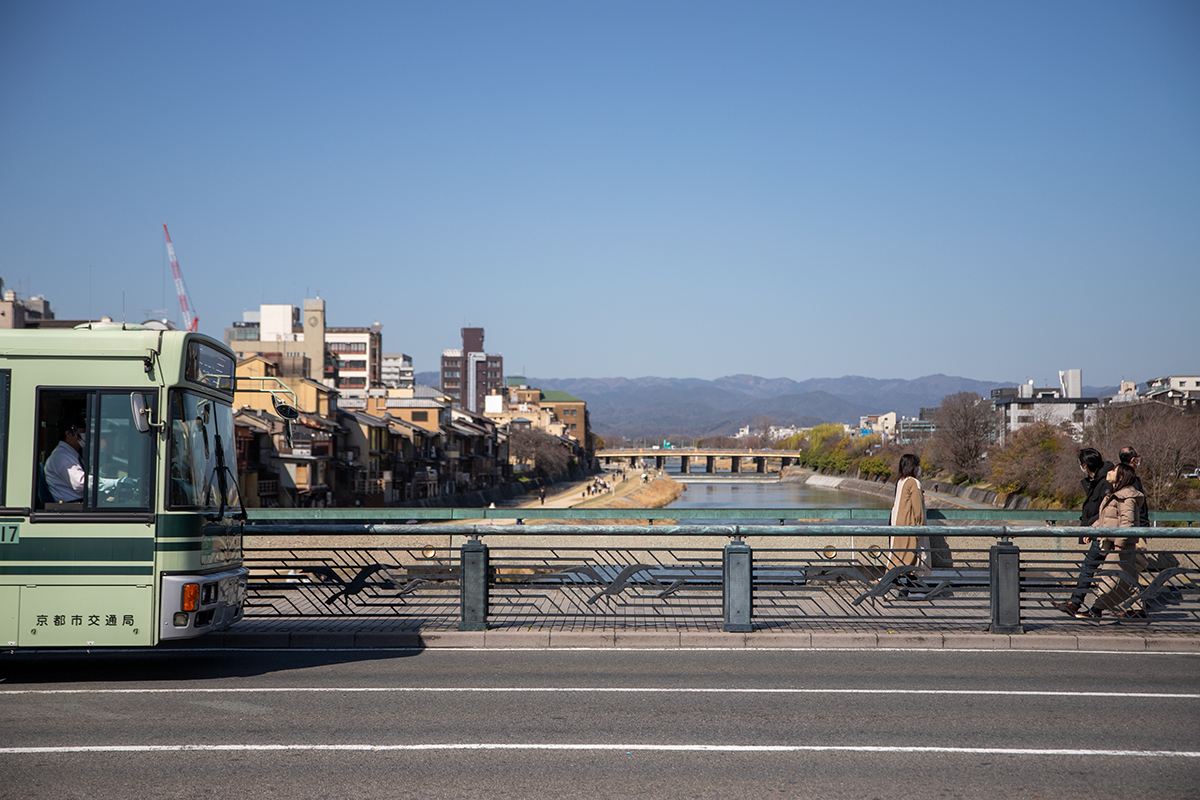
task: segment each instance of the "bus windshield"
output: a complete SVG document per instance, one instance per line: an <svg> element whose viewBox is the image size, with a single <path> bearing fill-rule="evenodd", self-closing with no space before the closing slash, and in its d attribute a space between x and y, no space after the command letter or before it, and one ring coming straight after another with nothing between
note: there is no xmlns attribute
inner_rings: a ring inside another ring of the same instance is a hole
<svg viewBox="0 0 1200 800"><path fill-rule="evenodd" d="M234 430L231 407L198 394L186 391L173 391L171 398L171 436L170 503L171 507L236 507L239 503L237 491Z"/></svg>

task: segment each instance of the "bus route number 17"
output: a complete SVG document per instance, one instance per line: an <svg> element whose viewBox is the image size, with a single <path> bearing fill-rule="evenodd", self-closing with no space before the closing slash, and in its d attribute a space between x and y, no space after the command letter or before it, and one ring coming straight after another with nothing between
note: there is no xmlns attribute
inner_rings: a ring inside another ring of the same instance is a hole
<svg viewBox="0 0 1200 800"><path fill-rule="evenodd" d="M0 544L19 544L19 524L10 524L0 523Z"/></svg>

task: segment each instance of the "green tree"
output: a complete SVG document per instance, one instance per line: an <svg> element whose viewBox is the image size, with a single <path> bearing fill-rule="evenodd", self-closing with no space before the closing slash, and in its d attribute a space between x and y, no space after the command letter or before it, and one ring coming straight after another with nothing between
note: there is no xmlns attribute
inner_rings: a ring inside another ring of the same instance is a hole
<svg viewBox="0 0 1200 800"><path fill-rule="evenodd" d="M834 444L845 436L845 430L842 425L831 423L815 426L809 433L808 439L813 450L825 450L830 448Z"/></svg>

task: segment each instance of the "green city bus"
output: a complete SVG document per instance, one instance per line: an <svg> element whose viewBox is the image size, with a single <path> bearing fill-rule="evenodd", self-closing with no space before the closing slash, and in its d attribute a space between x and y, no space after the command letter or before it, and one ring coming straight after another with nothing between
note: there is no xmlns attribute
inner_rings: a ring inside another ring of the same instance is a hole
<svg viewBox="0 0 1200 800"><path fill-rule="evenodd" d="M226 628L242 617L248 572L242 563L242 530L246 515L238 494L235 434L231 407L235 387L234 354L223 344L203 334L100 321L72 328L0 331L0 616L0 647L150 646Z"/></svg>

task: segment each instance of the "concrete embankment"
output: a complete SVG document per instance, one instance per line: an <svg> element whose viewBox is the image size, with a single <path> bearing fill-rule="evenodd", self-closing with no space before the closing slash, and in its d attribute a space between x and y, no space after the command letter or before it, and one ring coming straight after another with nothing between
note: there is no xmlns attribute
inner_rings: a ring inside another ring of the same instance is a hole
<svg viewBox="0 0 1200 800"><path fill-rule="evenodd" d="M921 481L926 494L927 508L972 508L987 507L1010 510L1022 510L1030 507L1029 497L1007 494L975 487L962 486L936 481ZM844 490L891 499L895 492L895 485L845 477L821 475L803 468L791 467L784 469L781 482L800 483L817 487Z"/></svg>

